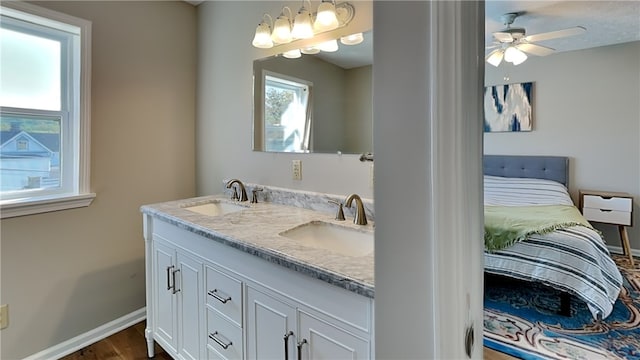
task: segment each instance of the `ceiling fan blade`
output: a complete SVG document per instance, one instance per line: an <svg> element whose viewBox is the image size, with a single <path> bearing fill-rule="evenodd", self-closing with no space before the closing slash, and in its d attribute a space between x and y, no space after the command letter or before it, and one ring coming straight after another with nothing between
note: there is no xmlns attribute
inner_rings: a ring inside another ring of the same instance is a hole
<svg viewBox="0 0 640 360"><path fill-rule="evenodd" d="M502 32L494 32L493 34L494 38L500 42L506 42L508 43L513 42L514 38L513 37L510 33Z"/></svg>
<svg viewBox="0 0 640 360"><path fill-rule="evenodd" d="M502 62L504 55L504 51L501 49L496 49L486 56L486 61L490 64L496 67Z"/></svg>
<svg viewBox="0 0 640 360"><path fill-rule="evenodd" d="M524 39L529 42L535 42L553 39L563 37L573 36L581 34L587 30L581 26L576 26L576 27L560 30L549 32L530 35L525 37Z"/></svg>
<svg viewBox="0 0 640 360"><path fill-rule="evenodd" d="M515 46L517 48L522 51L535 55L540 56L545 56L550 54L554 52L556 50L555 49L548 47L535 44L525 43L521 43Z"/></svg>

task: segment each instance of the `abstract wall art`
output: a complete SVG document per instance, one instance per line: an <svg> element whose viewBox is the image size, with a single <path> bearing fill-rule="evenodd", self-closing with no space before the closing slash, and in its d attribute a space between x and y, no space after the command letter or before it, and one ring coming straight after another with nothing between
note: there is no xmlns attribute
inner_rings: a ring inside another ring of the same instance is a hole
<svg viewBox="0 0 640 360"><path fill-rule="evenodd" d="M484 96L484 132L520 132L532 130L532 98L533 82L498 85L485 87Z"/></svg>

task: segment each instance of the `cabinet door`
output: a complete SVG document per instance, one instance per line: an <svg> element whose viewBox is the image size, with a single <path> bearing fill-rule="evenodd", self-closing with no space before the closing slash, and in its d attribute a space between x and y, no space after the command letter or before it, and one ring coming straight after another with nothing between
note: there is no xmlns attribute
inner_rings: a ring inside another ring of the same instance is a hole
<svg viewBox="0 0 640 360"><path fill-rule="evenodd" d="M203 262L195 258L179 252L177 254L177 264L179 271L179 276L176 277L176 288L178 299L178 342L179 348L178 352L182 358L195 360L203 358L204 350L204 340L202 339L205 319L203 312L204 295L203 274Z"/></svg>
<svg viewBox="0 0 640 360"><path fill-rule="evenodd" d="M333 324L328 323L302 311L298 311L298 318L300 329L300 338L297 342L305 342L298 348L302 353L301 358L307 360L334 360L347 359L351 360L364 359L369 359L370 355L369 351L370 347L369 341L347 331Z"/></svg>
<svg viewBox="0 0 640 360"><path fill-rule="evenodd" d="M247 339L247 359L285 359L285 346L287 346L289 360L295 360L296 347L295 347L297 336L295 326L296 309L290 305L250 287L247 287L247 310L246 314L247 318L246 341ZM285 335L293 330L294 334L288 337L285 344Z"/></svg>
<svg viewBox="0 0 640 360"><path fill-rule="evenodd" d="M168 347L167 351L172 352L176 352L177 348L177 328L176 297L173 293L171 286L173 282L174 276L173 272L177 270L175 266L175 249L162 241L155 240L153 246L154 267L153 280L153 297L154 307L153 314L154 318L153 325L153 330L159 342L164 347Z"/></svg>

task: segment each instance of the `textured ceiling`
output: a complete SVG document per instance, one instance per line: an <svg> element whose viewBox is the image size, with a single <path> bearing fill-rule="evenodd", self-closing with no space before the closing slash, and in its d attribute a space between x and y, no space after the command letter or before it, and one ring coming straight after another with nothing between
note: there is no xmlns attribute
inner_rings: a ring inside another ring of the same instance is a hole
<svg viewBox="0 0 640 360"><path fill-rule="evenodd" d="M554 48L558 52L583 49L640 40L640 1L495 1L488 0L485 4L485 26L486 44L493 43L492 33L505 27L500 18L502 14L513 12L526 12L515 20L512 26L526 28L526 34L530 35L578 26L586 27L586 32L580 35L552 40L537 42L539 44Z"/></svg>

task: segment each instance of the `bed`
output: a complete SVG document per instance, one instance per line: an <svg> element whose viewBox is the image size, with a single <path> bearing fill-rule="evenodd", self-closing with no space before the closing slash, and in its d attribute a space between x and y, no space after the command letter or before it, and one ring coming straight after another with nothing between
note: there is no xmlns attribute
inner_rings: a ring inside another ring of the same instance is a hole
<svg viewBox="0 0 640 360"><path fill-rule="evenodd" d="M575 296L586 303L594 318L606 318L611 312L622 285L622 277L607 248L599 232L587 226L571 226L540 235L536 234L527 236L526 239L499 250L485 250L485 273L504 276L526 281L535 281ZM492 206L534 206L552 204L566 204L575 207L568 193L568 158L555 156L527 156L485 155L483 159L485 212Z"/></svg>

